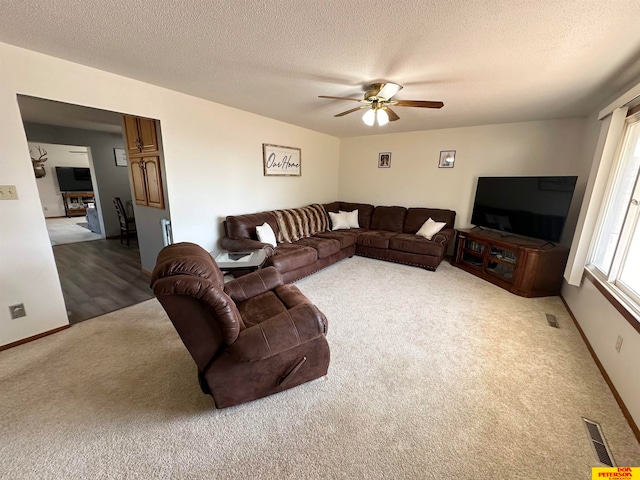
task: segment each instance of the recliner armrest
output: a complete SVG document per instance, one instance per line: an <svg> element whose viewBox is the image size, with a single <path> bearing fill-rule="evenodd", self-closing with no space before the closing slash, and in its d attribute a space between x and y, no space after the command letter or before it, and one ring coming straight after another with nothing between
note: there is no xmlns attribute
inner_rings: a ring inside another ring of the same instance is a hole
<svg viewBox="0 0 640 480"><path fill-rule="evenodd" d="M257 250L264 250L268 258L274 254L274 247L270 244L251 239L232 239L225 236L220 239L220 246L225 250L232 252L239 252Z"/></svg>
<svg viewBox="0 0 640 480"><path fill-rule="evenodd" d="M235 342L229 346L227 352L242 362L249 362L262 360L298 346L326 333L327 325L327 319L314 304L302 304L246 329L241 332Z"/></svg>
<svg viewBox="0 0 640 480"><path fill-rule="evenodd" d="M225 284L224 289L225 293L230 296L234 302L241 302L274 289L284 284L281 274L273 267L267 267L240 277Z"/></svg>

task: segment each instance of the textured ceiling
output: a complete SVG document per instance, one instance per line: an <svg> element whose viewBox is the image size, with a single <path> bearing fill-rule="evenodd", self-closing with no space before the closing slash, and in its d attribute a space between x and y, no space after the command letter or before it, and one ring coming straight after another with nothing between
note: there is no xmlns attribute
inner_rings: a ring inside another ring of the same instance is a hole
<svg viewBox="0 0 640 480"><path fill-rule="evenodd" d="M339 137L576 116L590 113L623 86L640 77L640 0L397 0L393 2L354 0L168 0L163 2L144 0L0 0L0 41L123 75ZM336 119L332 116L356 104L316 98L320 95L361 97L364 86L378 80L395 82L405 86L396 99L444 101L443 109L396 108L401 119L384 127L365 127L358 112Z"/></svg>

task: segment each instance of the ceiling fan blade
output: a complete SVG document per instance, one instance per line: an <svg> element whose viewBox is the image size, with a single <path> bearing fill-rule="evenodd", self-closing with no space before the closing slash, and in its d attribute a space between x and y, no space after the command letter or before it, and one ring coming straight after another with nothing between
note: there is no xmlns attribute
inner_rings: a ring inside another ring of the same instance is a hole
<svg viewBox="0 0 640 480"><path fill-rule="evenodd" d="M380 90L377 95L379 97L388 100L398 93L403 87L400 85L393 83L385 83Z"/></svg>
<svg viewBox="0 0 640 480"><path fill-rule="evenodd" d="M395 121L400 119L400 118L392 109L387 106L383 108L387 111L389 117L389 121Z"/></svg>
<svg viewBox="0 0 640 480"><path fill-rule="evenodd" d="M394 105L401 106L409 107L432 108L442 108L444 105L444 103L440 101L425 101L403 100L398 100Z"/></svg>
<svg viewBox="0 0 640 480"><path fill-rule="evenodd" d="M342 100L346 100L360 102L362 99L349 98L345 97L329 96L322 96L322 95L317 98L335 99Z"/></svg>
<svg viewBox="0 0 640 480"><path fill-rule="evenodd" d="M363 105L340 113L333 116L336 117L341 117L354 112L360 110L364 108L369 108L369 106L367 105Z"/></svg>

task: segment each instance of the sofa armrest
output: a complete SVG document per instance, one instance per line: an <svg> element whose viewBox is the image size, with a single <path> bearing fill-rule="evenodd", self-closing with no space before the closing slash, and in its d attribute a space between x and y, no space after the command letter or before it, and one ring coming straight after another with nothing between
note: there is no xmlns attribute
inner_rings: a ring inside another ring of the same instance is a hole
<svg viewBox="0 0 640 480"><path fill-rule="evenodd" d="M274 254L274 247L270 244L251 239L232 239L225 236L220 239L220 246L225 250L232 252L239 252L259 250L264 250L268 258Z"/></svg>
<svg viewBox="0 0 640 480"><path fill-rule="evenodd" d="M327 326L326 317L313 304L302 304L268 319L260 323L241 331L235 342L229 346L227 352L242 362L249 362L262 360L298 346L313 339L325 334Z"/></svg>
<svg viewBox="0 0 640 480"><path fill-rule="evenodd" d="M438 232L432 237L432 241L447 246L451 240L451 239L455 237L455 230L451 228L445 228Z"/></svg>
<svg viewBox="0 0 640 480"><path fill-rule="evenodd" d="M267 267L240 277L224 284L224 292L229 295L234 302L241 302L274 289L284 284L281 274L273 267Z"/></svg>

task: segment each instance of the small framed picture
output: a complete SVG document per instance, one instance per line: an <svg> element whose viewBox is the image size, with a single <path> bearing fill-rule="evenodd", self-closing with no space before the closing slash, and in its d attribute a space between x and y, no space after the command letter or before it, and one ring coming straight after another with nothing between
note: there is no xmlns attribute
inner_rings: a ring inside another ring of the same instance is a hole
<svg viewBox="0 0 640 480"><path fill-rule="evenodd" d="M441 168L453 168L454 166L456 150L448 150L446 151L441 151L439 156L439 160L438 167Z"/></svg>
<svg viewBox="0 0 640 480"><path fill-rule="evenodd" d="M116 148L114 148L115 164L116 166L121 167L127 167L128 164L127 159L126 153L124 149Z"/></svg>
<svg viewBox="0 0 640 480"><path fill-rule="evenodd" d="M381 152L379 153L378 162L378 168L390 168L391 156L391 152Z"/></svg>

